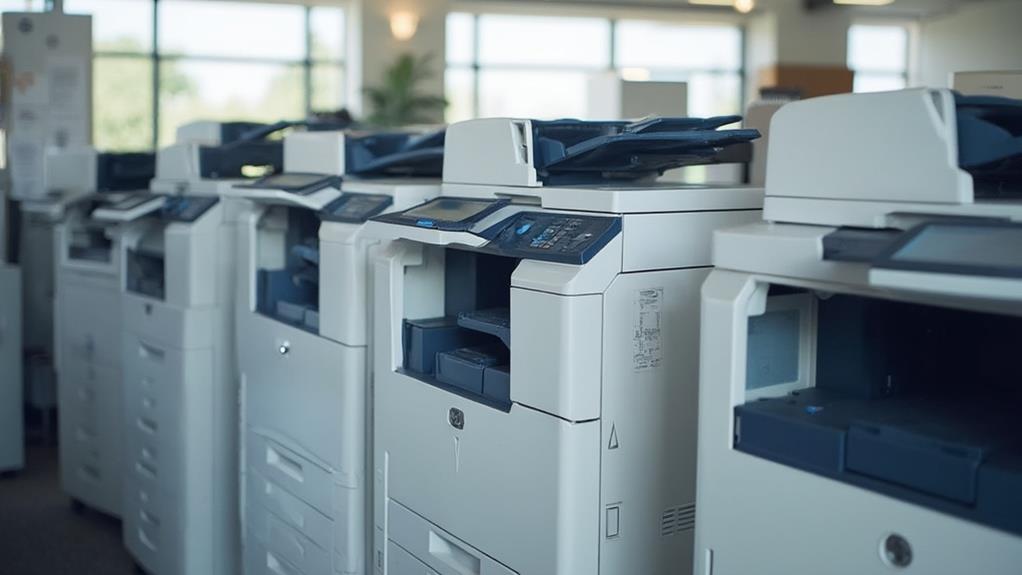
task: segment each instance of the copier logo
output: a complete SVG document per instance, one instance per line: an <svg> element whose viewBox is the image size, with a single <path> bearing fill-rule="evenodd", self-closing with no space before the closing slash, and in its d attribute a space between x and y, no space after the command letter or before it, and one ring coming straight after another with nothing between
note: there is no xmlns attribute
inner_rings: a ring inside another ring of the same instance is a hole
<svg viewBox="0 0 1022 575"><path fill-rule="evenodd" d="M455 429L462 430L464 427L465 418L462 410L453 407L450 408L448 418L449 422Z"/></svg>

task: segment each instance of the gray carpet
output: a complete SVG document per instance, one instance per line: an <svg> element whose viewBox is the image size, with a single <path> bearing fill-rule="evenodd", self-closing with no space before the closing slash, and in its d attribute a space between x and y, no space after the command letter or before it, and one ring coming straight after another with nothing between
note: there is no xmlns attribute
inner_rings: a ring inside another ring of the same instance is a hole
<svg viewBox="0 0 1022 575"><path fill-rule="evenodd" d="M58 471L58 456L56 447L35 447L27 448L27 468L14 475L0 477L0 573L7 575L129 575L134 573L133 561L122 546L119 521L91 510L73 511L69 498L60 489Z"/></svg>

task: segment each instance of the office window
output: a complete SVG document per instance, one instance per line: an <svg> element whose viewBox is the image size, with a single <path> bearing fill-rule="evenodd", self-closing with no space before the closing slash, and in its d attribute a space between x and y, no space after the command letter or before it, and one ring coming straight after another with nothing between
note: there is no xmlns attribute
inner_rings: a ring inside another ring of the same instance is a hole
<svg viewBox="0 0 1022 575"><path fill-rule="evenodd" d="M586 112L588 79L591 74L615 70L628 79L688 81L689 85L689 113L696 115L739 113L742 106L742 31L737 25L684 25L641 20L615 20L604 17L531 16L463 13L450 13L447 20L447 43L446 94L450 104L447 113L448 121L491 116L518 116L544 118L576 117Z"/></svg>
<svg viewBox="0 0 1022 575"><path fill-rule="evenodd" d="M688 25L636 20L622 20L616 23L615 66L628 78L660 81L685 81L688 85L688 113L693 116L709 116L742 113L743 42L741 28L733 25Z"/></svg>
<svg viewBox="0 0 1022 575"><path fill-rule="evenodd" d="M448 18L448 66L446 78L449 100L448 119L452 121L481 116L516 116L550 118L577 116L585 108L587 74L609 69L611 62L611 23L608 19L567 17L452 13Z"/></svg>
<svg viewBox="0 0 1022 575"><path fill-rule="evenodd" d="M92 14L94 34L93 138L97 147L108 150L136 150L171 144L176 127L197 119L270 121L303 118L310 111L339 109L344 103L344 11L341 7L192 0L65 0L66 12Z"/></svg>
<svg viewBox="0 0 1022 575"><path fill-rule="evenodd" d="M848 66L854 73L854 92L870 92L902 89L906 87L908 82L908 61L909 31L904 25L859 25L850 26L848 37Z"/></svg>

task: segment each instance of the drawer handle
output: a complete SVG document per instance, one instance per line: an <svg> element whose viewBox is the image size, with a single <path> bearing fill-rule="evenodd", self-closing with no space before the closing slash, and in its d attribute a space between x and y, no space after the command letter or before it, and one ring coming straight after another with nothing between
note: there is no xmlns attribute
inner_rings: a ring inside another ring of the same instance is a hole
<svg viewBox="0 0 1022 575"><path fill-rule="evenodd" d="M267 481L264 486L264 493L267 498L273 500L277 503L278 509L282 515L286 515L286 520L297 526L300 530L304 530L306 526L305 521L305 516L300 509L296 509L288 500L283 497L275 497L277 491L271 483Z"/></svg>
<svg viewBox="0 0 1022 575"><path fill-rule="evenodd" d="M271 552L267 551L266 554L266 567L276 575L295 575L295 572L288 567L274 556Z"/></svg>
<svg viewBox="0 0 1022 575"><path fill-rule="evenodd" d="M267 446L266 457L266 463L270 466L277 469L292 479L300 483L304 483L303 468L302 464L298 461L283 454L271 446Z"/></svg>
<svg viewBox="0 0 1022 575"><path fill-rule="evenodd" d="M142 543L147 547L154 552L157 551L157 545L152 541L140 526L138 529L138 537L141 543Z"/></svg>
<svg viewBox="0 0 1022 575"><path fill-rule="evenodd" d="M156 527L160 527L160 521L156 516L151 514L144 510L140 510L140 517L143 522L147 523Z"/></svg>
<svg viewBox="0 0 1022 575"><path fill-rule="evenodd" d="M156 434L158 429L158 424L154 421L147 418L138 417L137 422L138 426L141 430L151 434Z"/></svg>
<svg viewBox="0 0 1022 575"><path fill-rule="evenodd" d="M460 574L467 575L479 575L481 571L481 562L480 558L431 528L429 539L429 551L431 555Z"/></svg>
<svg viewBox="0 0 1022 575"><path fill-rule="evenodd" d="M82 426L78 426L76 430L76 436L79 441L93 441L95 438L95 434Z"/></svg>
<svg viewBox="0 0 1022 575"><path fill-rule="evenodd" d="M135 467L136 471L140 474L145 476L151 479L155 480L157 476L157 473L155 468L149 465L140 462L136 462Z"/></svg>
<svg viewBox="0 0 1022 575"><path fill-rule="evenodd" d="M165 351L157 347L147 344L143 342L139 342L138 352L140 357L144 359L150 359L158 362L162 362L165 355Z"/></svg>

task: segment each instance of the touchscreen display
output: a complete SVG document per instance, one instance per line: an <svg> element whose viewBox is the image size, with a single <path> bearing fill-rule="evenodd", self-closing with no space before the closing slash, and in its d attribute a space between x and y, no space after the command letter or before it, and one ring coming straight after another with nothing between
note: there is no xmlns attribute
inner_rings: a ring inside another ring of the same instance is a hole
<svg viewBox="0 0 1022 575"><path fill-rule="evenodd" d="M958 265L972 267L1022 268L1022 226L980 226L939 224L928 226L890 258L894 261Z"/></svg>
<svg viewBox="0 0 1022 575"><path fill-rule="evenodd" d="M450 222L461 222L481 213L491 206L494 202L482 200L447 199L441 198L405 212L404 216Z"/></svg>
<svg viewBox="0 0 1022 575"><path fill-rule="evenodd" d="M284 173L266 177L260 180L257 184L261 187L287 189L304 188L320 182L329 177L319 174L293 174Z"/></svg>
<svg viewBox="0 0 1022 575"><path fill-rule="evenodd" d="M158 196L150 194L143 194L141 195L131 196L111 206L111 209L119 211L127 211L138 207L158 197Z"/></svg>

